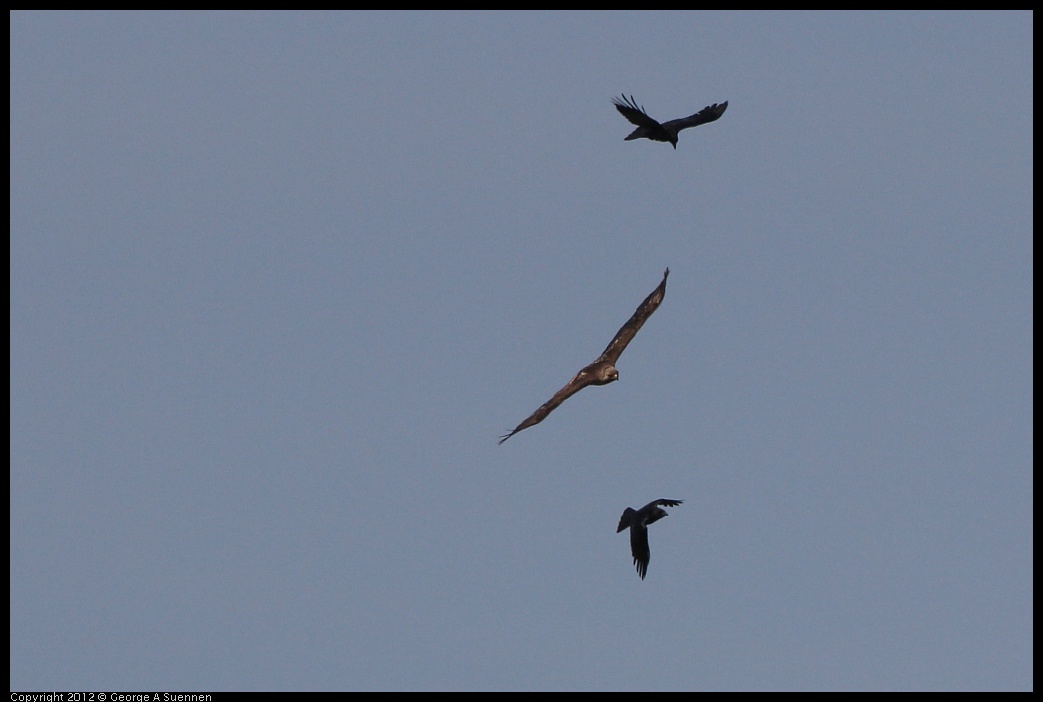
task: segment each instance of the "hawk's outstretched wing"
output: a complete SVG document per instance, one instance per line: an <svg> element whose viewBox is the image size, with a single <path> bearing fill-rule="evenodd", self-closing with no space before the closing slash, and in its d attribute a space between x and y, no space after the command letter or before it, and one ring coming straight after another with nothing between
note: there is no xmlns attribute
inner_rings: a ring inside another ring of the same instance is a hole
<svg viewBox="0 0 1043 702"><path fill-rule="evenodd" d="M638 307L632 316L620 329L596 361L608 361L614 365L621 354L648 318L654 313L665 297L666 284L669 273L669 268L667 268L659 285Z"/></svg>
<svg viewBox="0 0 1043 702"><path fill-rule="evenodd" d="M512 430L500 438L497 443L501 444L516 433L536 424L541 421L568 398L583 388L593 383L595 377L590 373L589 366L582 370L550 399Z"/></svg>

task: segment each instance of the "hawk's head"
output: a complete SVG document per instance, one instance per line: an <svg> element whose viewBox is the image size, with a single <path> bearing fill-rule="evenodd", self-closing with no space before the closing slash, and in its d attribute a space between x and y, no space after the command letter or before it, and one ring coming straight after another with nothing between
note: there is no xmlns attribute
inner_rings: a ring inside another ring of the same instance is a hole
<svg viewBox="0 0 1043 702"><path fill-rule="evenodd" d="M592 384L603 385L618 380L619 374L616 368L610 363L605 363L595 368L593 372L594 379Z"/></svg>

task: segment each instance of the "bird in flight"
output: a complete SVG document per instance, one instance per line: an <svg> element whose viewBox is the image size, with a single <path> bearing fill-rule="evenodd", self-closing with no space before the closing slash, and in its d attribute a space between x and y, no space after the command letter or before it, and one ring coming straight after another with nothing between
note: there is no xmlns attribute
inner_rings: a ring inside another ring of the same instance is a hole
<svg viewBox="0 0 1043 702"><path fill-rule="evenodd" d="M715 103L690 116L661 123L650 117L645 111L643 107L639 107L632 96L621 95L621 98L613 98L613 103L618 111L630 122L638 127L623 140L646 138L655 141L670 142L676 150L679 132L684 129L701 125L717 120L723 115L728 105L727 101L720 104Z"/></svg>
<svg viewBox="0 0 1043 702"><path fill-rule="evenodd" d="M641 579L645 578L650 557L647 529L649 525L669 514L660 507L675 507L682 504L683 500L658 499L635 511L631 507L626 508L622 515L617 529L617 533L629 527L630 531L631 550L637 571Z"/></svg>
<svg viewBox="0 0 1043 702"><path fill-rule="evenodd" d="M640 305L631 317L618 332L599 357L584 368L549 400L513 429L499 439L499 445L515 434L540 422L569 397L589 385L604 385L617 380L619 375L615 365L619 357L644 323L656 310L664 298L669 268L667 268L659 285Z"/></svg>

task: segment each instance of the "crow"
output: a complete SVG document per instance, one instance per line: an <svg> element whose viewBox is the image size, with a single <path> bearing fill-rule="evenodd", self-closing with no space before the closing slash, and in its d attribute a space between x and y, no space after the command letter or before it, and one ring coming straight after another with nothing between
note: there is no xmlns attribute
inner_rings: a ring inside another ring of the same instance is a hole
<svg viewBox="0 0 1043 702"><path fill-rule="evenodd" d="M645 578L650 557L650 551L648 541L647 526L669 514L659 506L674 507L684 502L680 500L660 499L652 502L636 511L630 507L626 508L622 515L617 529L617 533L629 527L632 555L638 573L641 579Z"/></svg>
<svg viewBox="0 0 1043 702"><path fill-rule="evenodd" d="M628 99L624 94L619 98L613 98L613 103L618 111L630 122L638 127L623 140L630 140L645 138L655 141L670 142L676 150L679 132L684 129L708 123L719 119L728 107L728 101L711 105L688 117L672 120L661 124L646 113L643 107L639 107L632 96Z"/></svg>

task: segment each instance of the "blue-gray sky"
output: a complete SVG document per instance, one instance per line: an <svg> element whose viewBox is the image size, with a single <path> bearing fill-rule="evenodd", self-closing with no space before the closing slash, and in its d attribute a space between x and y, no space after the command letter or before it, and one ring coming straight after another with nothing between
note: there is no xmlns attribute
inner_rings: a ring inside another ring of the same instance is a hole
<svg viewBox="0 0 1043 702"><path fill-rule="evenodd" d="M15 13L11 16L11 688L52 690L187 689L1028 689L1032 687L1032 190L1032 15L1028 13L133 14ZM500 447L496 442L597 355L670 266L666 300L621 357L619 383L587 389ZM609 102L624 91L664 121L728 99L721 121L681 133L679 145L622 140L632 129ZM686 500L651 528L648 579L637 578L618 516L657 497Z"/></svg>

